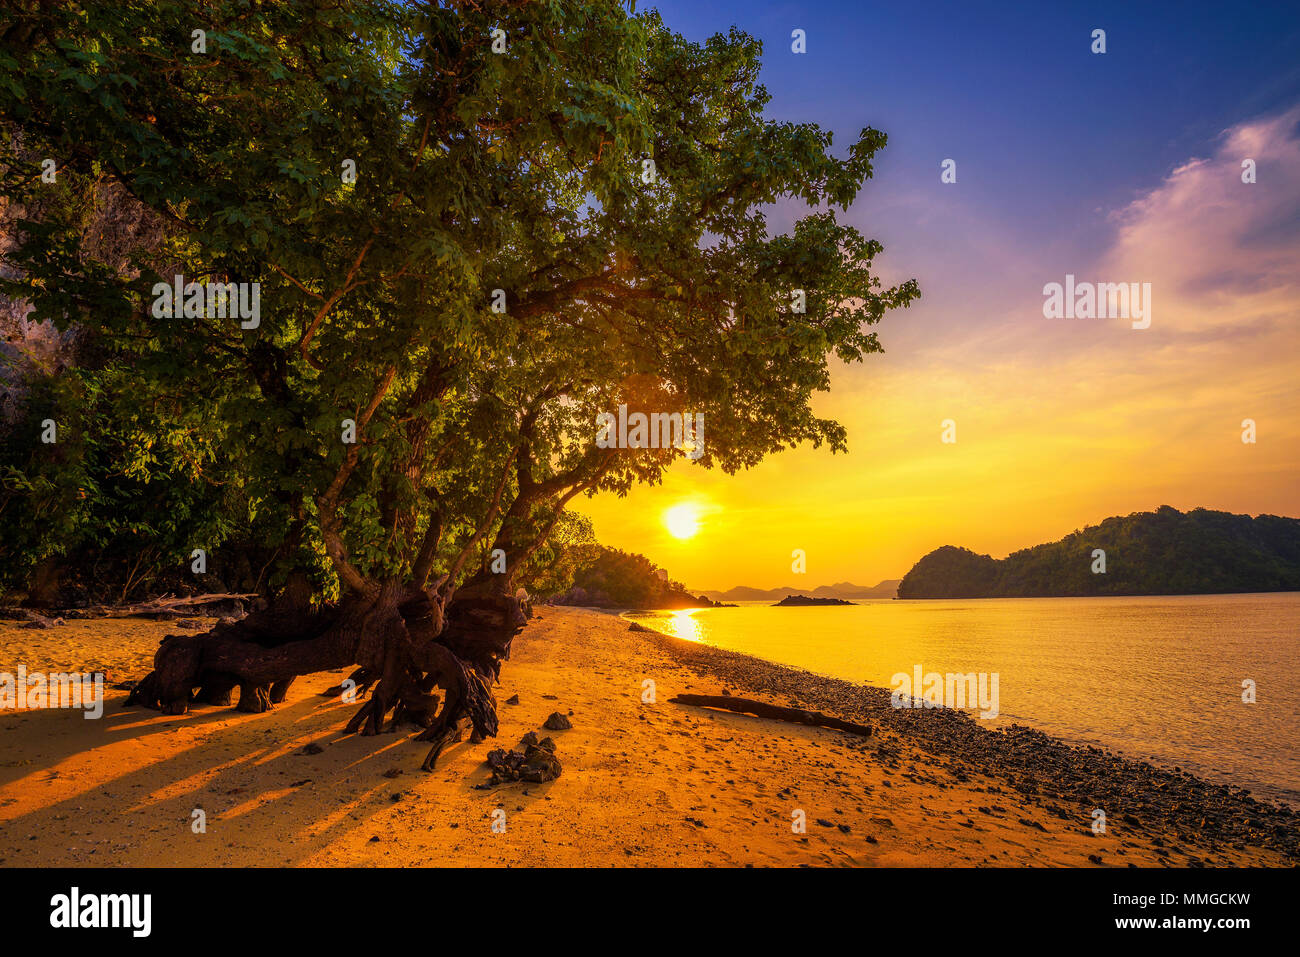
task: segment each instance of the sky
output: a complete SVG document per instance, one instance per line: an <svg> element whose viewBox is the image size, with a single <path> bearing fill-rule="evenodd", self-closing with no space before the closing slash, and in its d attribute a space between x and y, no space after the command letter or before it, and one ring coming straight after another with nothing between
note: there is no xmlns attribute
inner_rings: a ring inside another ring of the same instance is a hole
<svg viewBox="0 0 1300 957"><path fill-rule="evenodd" d="M1300 516L1300 36L1298 3L846 3L674 2L655 3L668 26L696 41L734 26L762 40L770 117L830 128L844 148L865 125L889 134L872 179L842 218L885 245L876 269L886 284L915 277L922 299L876 326L886 353L833 371L831 390L813 405L848 428L848 454L803 448L779 454L737 477L678 463L661 486L581 501L601 543L643 553L694 590L876 582L901 576L926 552L949 543L999 557L1117 515L1167 506ZM1150 284L1150 327L1137 330L1129 319L1045 319L1044 285L1080 281ZM782 202L768 216L773 232L786 232L802 209ZM806 31L807 53L791 52L791 30ZM955 160L956 183L940 182L945 159ZM1095 29L1105 29L1106 53L1092 53ZM791 570L794 549L806 554L804 574ZM1246 159L1255 160L1255 183L1242 182ZM1255 443L1241 441L1246 419L1255 422Z"/></svg>

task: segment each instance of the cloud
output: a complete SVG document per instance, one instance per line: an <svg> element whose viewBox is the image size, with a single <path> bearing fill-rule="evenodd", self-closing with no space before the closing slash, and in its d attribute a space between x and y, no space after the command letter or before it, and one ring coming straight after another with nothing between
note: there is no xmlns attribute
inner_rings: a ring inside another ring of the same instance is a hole
<svg viewBox="0 0 1300 957"><path fill-rule="evenodd" d="M1222 334L1233 327L1261 329L1296 321L1300 295L1300 106L1281 114L1243 122L1223 132L1211 156L1193 159L1176 167L1161 184L1112 215L1118 226L1115 243L1099 265L1099 275L1108 281L1153 282L1154 325L1172 333ZM1256 183L1242 182L1244 160L1255 160Z"/></svg>

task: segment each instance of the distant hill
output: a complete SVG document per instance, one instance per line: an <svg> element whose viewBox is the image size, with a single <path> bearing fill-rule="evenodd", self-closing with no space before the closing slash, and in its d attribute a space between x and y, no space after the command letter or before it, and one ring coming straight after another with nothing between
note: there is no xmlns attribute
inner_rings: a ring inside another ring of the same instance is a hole
<svg viewBox="0 0 1300 957"><path fill-rule="evenodd" d="M898 598L910 599L1238 593L1300 590L1300 519L1265 515L1255 517L1201 509L1183 513L1166 505L1157 510L1110 518L1053 542L1021 550L999 560L960 547L944 546L924 556L906 575L898 587ZM1105 551L1105 574L1093 573L1094 549Z"/></svg>
<svg viewBox="0 0 1300 957"><path fill-rule="evenodd" d="M801 589L788 586L770 589L759 589L746 586L737 586L727 591L705 591L704 595L715 600L724 601L777 601L788 595L846 599L879 598L894 598L900 582L900 579L888 579L874 586L857 585L847 582L818 586L813 589Z"/></svg>

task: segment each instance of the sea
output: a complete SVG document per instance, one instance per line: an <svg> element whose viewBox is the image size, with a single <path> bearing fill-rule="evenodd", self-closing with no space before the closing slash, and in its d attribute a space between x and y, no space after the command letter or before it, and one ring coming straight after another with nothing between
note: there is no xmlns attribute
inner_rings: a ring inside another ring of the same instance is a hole
<svg viewBox="0 0 1300 957"><path fill-rule="evenodd" d="M1098 745L1136 760L1187 770L1209 781L1245 787L1258 798L1300 807L1300 592L1198 596L949 600L861 600L847 606L774 607L768 602L741 602L738 607L627 613L668 634L835 677L921 695L896 677L934 674L997 675L997 715L979 719L994 727L1014 723L1032 726L1073 743ZM982 713L976 702L967 703L975 718Z"/></svg>

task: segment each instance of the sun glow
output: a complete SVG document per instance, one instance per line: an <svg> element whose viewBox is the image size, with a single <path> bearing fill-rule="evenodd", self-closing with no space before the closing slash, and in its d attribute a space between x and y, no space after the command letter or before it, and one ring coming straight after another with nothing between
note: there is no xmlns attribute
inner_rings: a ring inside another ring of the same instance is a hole
<svg viewBox="0 0 1300 957"><path fill-rule="evenodd" d="M696 609L675 610L669 622L669 632L676 637L690 641L700 641L702 637L701 629L699 623L694 619L693 615Z"/></svg>
<svg viewBox="0 0 1300 957"><path fill-rule="evenodd" d="M694 504L684 503L673 506L666 510L663 517L664 523L670 534L679 539L689 539L696 535L700 528L700 511Z"/></svg>

